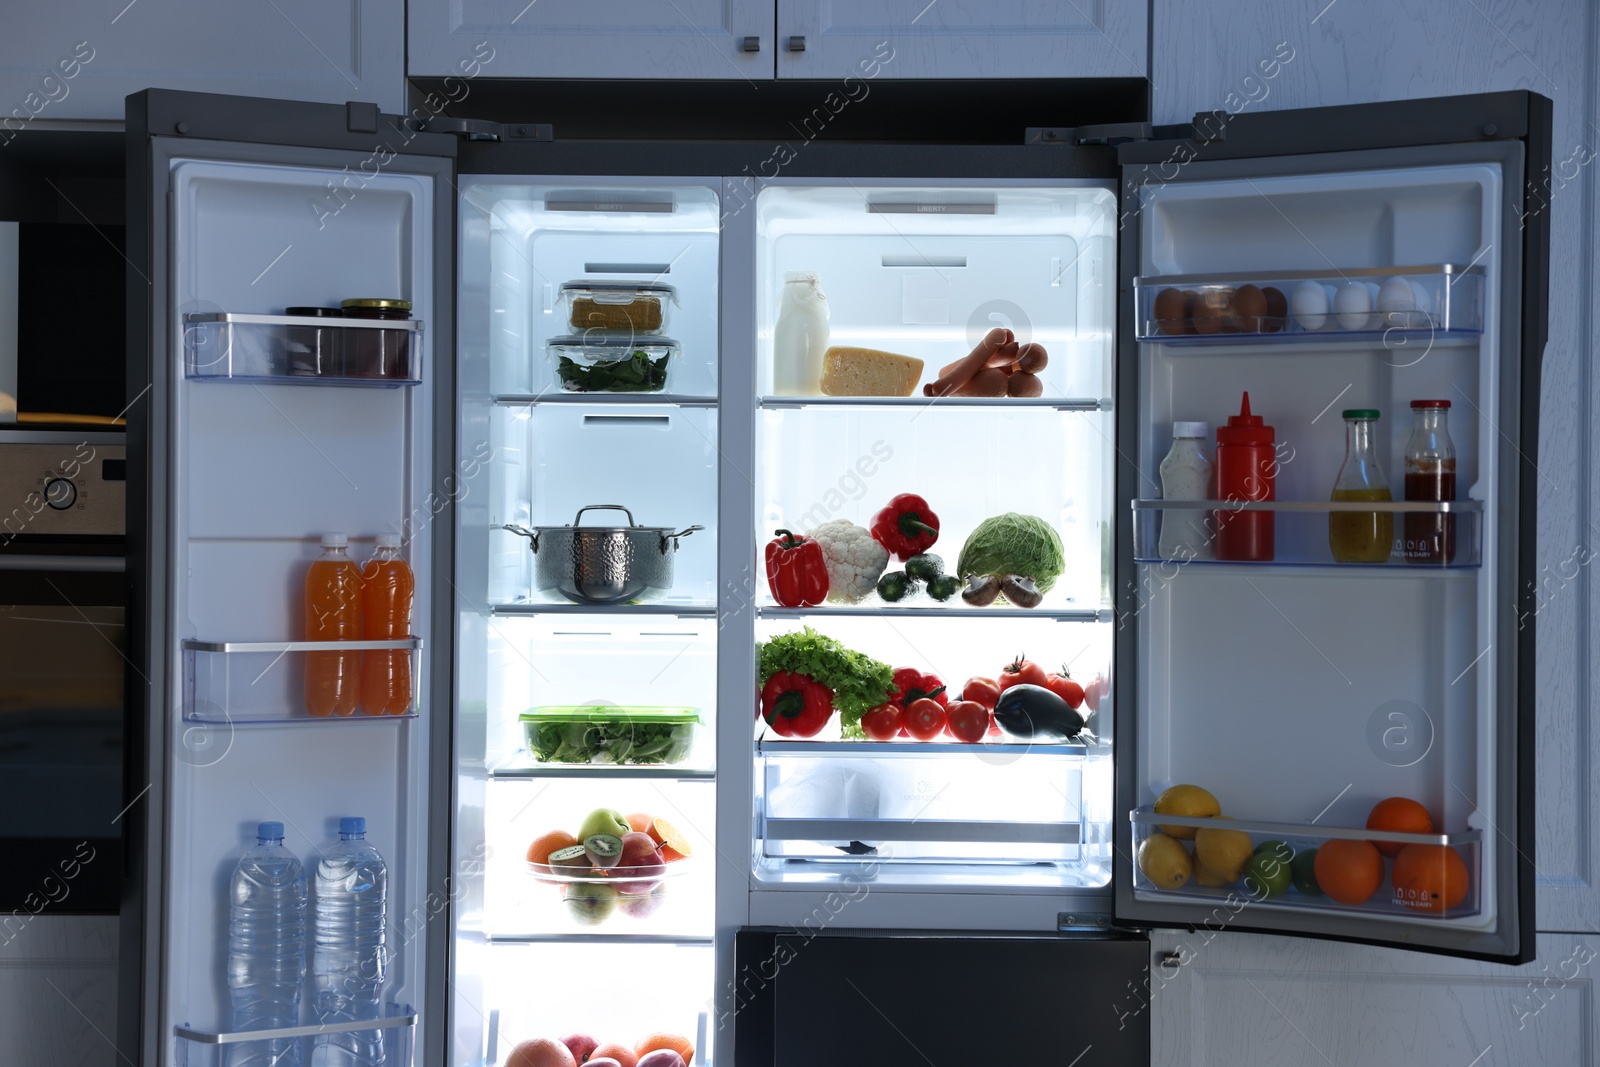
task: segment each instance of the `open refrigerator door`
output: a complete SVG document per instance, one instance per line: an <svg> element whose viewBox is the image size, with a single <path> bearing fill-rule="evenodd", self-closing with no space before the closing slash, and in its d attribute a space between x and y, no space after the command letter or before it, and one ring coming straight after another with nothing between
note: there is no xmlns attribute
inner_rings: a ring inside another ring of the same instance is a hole
<svg viewBox="0 0 1600 1067"><path fill-rule="evenodd" d="M1215 140L1124 147L1125 274L1118 493L1118 728L1117 921L1297 933L1512 961L1532 958L1532 632L1522 603L1532 570L1538 365L1544 340L1544 217L1525 202L1524 179L1547 161L1548 101L1518 94L1235 118Z"/></svg>
<svg viewBox="0 0 1600 1067"><path fill-rule="evenodd" d="M125 907L124 1045L149 1064L203 1065L344 1056L349 1062L410 1064L414 1048L444 1039L425 1023L443 989L429 978L439 946L427 920L434 911L437 813L446 796L437 767L448 733L449 631L433 627L437 580L448 575L450 528L432 522L439 453L435 398L452 395L448 271L452 140L418 133L372 111L370 127L347 109L150 90L129 99L130 279L130 548L138 653L151 668L146 699L132 701L131 888ZM379 608L376 558L392 558L394 603ZM377 142L393 146L382 167L370 166Z"/></svg>

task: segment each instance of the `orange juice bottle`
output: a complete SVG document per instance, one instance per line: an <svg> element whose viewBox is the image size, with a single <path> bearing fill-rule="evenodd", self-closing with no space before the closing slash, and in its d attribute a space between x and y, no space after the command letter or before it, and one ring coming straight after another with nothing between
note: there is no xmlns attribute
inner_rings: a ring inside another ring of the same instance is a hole
<svg viewBox="0 0 1600 1067"><path fill-rule="evenodd" d="M347 537L342 533L326 533L322 538L323 555L312 563L306 578L305 613L305 639L309 641L359 640L361 636L360 572L346 553ZM305 655L305 696L307 712L312 716L351 715L359 702L359 652L316 651Z"/></svg>
<svg viewBox="0 0 1600 1067"><path fill-rule="evenodd" d="M410 621L415 589L413 572L400 554L400 538L395 534L378 535L376 554L362 567L362 637L367 640L395 640L410 637ZM367 715L400 715L409 711L414 700L410 650L396 650L368 650L363 654L361 684L361 709Z"/></svg>

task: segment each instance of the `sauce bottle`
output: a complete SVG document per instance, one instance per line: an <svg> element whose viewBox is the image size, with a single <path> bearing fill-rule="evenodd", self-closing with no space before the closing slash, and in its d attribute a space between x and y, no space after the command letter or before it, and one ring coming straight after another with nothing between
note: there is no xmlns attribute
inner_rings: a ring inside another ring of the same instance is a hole
<svg viewBox="0 0 1600 1067"><path fill-rule="evenodd" d="M1172 501L1209 499L1214 478L1211 461L1205 455L1204 446L1210 435L1208 423L1180 421L1173 424L1173 444L1159 467L1163 498ZM1205 528L1206 511L1170 509L1163 512L1158 542L1158 553L1163 560L1212 559L1211 533Z"/></svg>
<svg viewBox="0 0 1600 1067"><path fill-rule="evenodd" d="M1450 400L1416 400L1411 403L1413 421L1404 461L1404 499L1408 501L1447 502L1456 500L1456 455L1447 425ZM1411 563L1446 564L1453 562L1456 552L1455 516L1448 513L1408 512L1404 515L1402 548L1405 561Z"/></svg>
<svg viewBox="0 0 1600 1067"><path fill-rule="evenodd" d="M1333 501L1392 501L1392 495L1376 455L1372 431L1381 413L1375 409L1349 409L1342 413L1346 426L1347 452L1332 494ZM1387 563L1393 542L1393 512L1333 511L1329 517L1329 541L1334 560L1343 563Z"/></svg>
<svg viewBox="0 0 1600 1067"><path fill-rule="evenodd" d="M1239 415L1229 417L1227 425L1218 428L1214 464L1218 499L1226 501L1275 501L1276 464L1273 427L1265 425L1262 417L1251 413L1248 392L1244 392ZM1215 556L1218 561L1270 561L1274 560L1275 515L1269 511L1220 510L1214 513L1216 526Z"/></svg>

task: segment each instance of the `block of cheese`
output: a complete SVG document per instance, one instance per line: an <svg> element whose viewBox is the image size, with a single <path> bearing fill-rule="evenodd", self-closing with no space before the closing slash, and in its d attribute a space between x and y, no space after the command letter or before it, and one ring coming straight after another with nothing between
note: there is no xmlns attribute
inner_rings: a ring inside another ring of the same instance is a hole
<svg viewBox="0 0 1600 1067"><path fill-rule="evenodd" d="M823 394L833 396L885 396L908 397L914 393L922 375L924 365L922 360L881 350L849 346L831 346L824 352L821 385Z"/></svg>

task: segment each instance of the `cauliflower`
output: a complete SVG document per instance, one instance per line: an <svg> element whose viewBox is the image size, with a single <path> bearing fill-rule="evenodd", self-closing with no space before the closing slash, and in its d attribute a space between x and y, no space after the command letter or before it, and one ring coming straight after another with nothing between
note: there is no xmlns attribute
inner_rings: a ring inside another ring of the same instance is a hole
<svg viewBox="0 0 1600 1067"><path fill-rule="evenodd" d="M889 551L871 536L870 531L847 520L833 520L823 524L806 534L821 546L830 585L827 600L854 604L872 593L889 560Z"/></svg>

